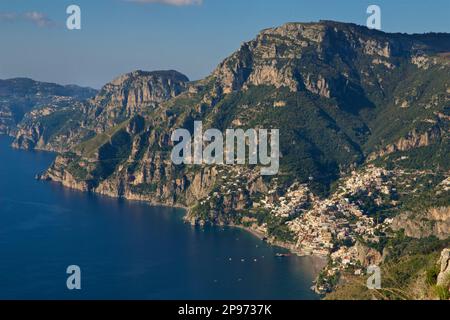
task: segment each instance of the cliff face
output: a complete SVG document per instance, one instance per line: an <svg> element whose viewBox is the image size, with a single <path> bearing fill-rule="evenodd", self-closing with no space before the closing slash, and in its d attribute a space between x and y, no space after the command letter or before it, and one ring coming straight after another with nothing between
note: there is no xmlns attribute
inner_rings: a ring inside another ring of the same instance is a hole
<svg viewBox="0 0 450 320"><path fill-rule="evenodd" d="M345 62L362 50L368 51L371 56L386 56L386 49L390 45L382 40L368 43L366 37L360 38L351 32L345 33L347 26L339 23L333 30L333 23L318 23L306 24L290 23L277 28L264 30L253 40L243 44L239 50L219 65L214 74L224 94L254 86L273 86L277 88L285 87L294 92L305 90L323 97L330 98L332 89L338 91L339 82L352 80L351 65L344 66L349 70L347 74L329 73L333 66L328 65L332 59L341 59ZM314 72L318 61L322 64L321 72ZM332 47L339 42L339 47ZM387 59L390 54L389 49Z"/></svg>
<svg viewBox="0 0 450 320"><path fill-rule="evenodd" d="M440 258L438 262L440 267L440 272L437 279L437 284L441 286L443 286L449 290L450 290L450 249L444 249L441 254Z"/></svg>
<svg viewBox="0 0 450 320"><path fill-rule="evenodd" d="M254 40L244 43L239 50L221 63L213 74L223 92L228 93L254 86L268 85L278 88L285 87L294 92L306 90L327 98L339 95L346 86L350 88L367 85L383 89L381 83L384 79L383 70L389 73L399 67L403 59L423 69L442 62L429 58L428 54L448 50L449 35L441 35L443 48L430 46L423 42L418 37L395 34L391 35L375 31L368 31L365 27L328 21L318 23L289 23L279 27L263 30ZM353 59L369 62L365 67ZM333 63L340 63L339 67Z"/></svg>
<svg viewBox="0 0 450 320"><path fill-rule="evenodd" d="M393 222L392 227L395 230L404 230L406 235L413 238L424 238L432 236L438 237L439 239L446 240L450 235L450 207L442 207L438 208L430 208L420 214L404 213L396 217Z"/></svg>
<svg viewBox="0 0 450 320"><path fill-rule="evenodd" d="M154 204L160 204L186 207L194 204L207 195L216 181L217 173L215 169L207 168L181 176L177 169L169 161L163 160L160 156L156 155L148 157L146 163L131 176L127 174L126 170L119 170L105 180L98 182L92 174L85 180L80 179L79 172L87 167L84 160L79 159L79 162L74 163L74 159L62 156L58 156L53 164L40 178L41 179L60 182L65 187L86 192L94 192L107 196L132 200L147 201ZM73 169L75 165L78 169Z"/></svg>
<svg viewBox="0 0 450 320"><path fill-rule="evenodd" d="M136 71L121 76L104 86L92 102L94 109L91 114L97 124L96 132L103 132L109 128L130 118L133 116L155 108L161 103L179 95L186 90L189 79L181 73L174 71L157 71L153 72Z"/></svg>
<svg viewBox="0 0 450 320"><path fill-rule="evenodd" d="M91 138L95 135L103 133L107 130L129 119L135 115L144 113L155 108L161 103L178 95L185 90L189 81L187 77L175 71L158 71L152 72L137 71L124 75L105 85L93 99L80 103L73 103L63 108L57 108L50 106L26 114L18 129L13 146L17 148L47 150L61 152L67 151L87 139Z"/></svg>
<svg viewBox="0 0 450 320"><path fill-rule="evenodd" d="M439 127L438 123L443 123L443 121L437 120L435 126L428 128L426 132L420 133L415 130L407 134L396 142L392 144L389 144L378 151L370 155L369 159L373 160L397 152L403 152L423 147L427 147L439 141L444 137L447 139L448 131Z"/></svg>

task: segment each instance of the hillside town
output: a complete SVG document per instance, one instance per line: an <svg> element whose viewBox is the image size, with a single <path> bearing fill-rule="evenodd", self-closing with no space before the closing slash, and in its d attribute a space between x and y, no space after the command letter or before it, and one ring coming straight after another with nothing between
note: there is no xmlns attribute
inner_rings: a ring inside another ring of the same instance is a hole
<svg viewBox="0 0 450 320"><path fill-rule="evenodd" d="M392 231L394 218L389 216L380 216L380 212L387 208L394 210L400 205L399 197L412 196L422 193L427 184L433 185L431 180L436 179L435 193L442 193L448 191L448 178L443 180L434 172L399 169L389 170L370 164L359 170L351 172L340 180L328 197L320 197L313 192L308 183L294 182L285 190L278 178L273 178L269 184L262 183L251 170L244 170L233 167L222 166L217 168L218 183L214 192L205 197L201 203L207 212L217 210L218 203L222 210L238 217L236 224L241 225L270 242L287 248L294 253L301 256L316 256L325 258L328 262L327 266L322 270L320 283L316 283L315 290L321 294L332 290L332 281L343 271L358 275L364 274L367 262L381 260L381 253L369 247L377 246L382 238ZM270 223L275 220L285 226L291 236L286 239L280 239L272 233L274 228ZM266 215L264 219L258 218L262 214Z"/></svg>
<svg viewBox="0 0 450 320"><path fill-rule="evenodd" d="M260 201L273 215L281 217L295 217L287 223L290 229L296 236L296 248L301 255L312 255L329 256L338 243L354 243L359 239L369 242L378 242L376 234L377 224L374 218L367 216L361 207L349 198L364 191L370 197L379 193L389 196L393 190L389 178L389 174L386 170L371 166L363 172L354 172L339 186L337 191L329 198L321 199L313 194L306 184L295 184L290 187L284 197L280 197L276 204L264 199ZM382 200L377 197L374 202L381 204Z"/></svg>

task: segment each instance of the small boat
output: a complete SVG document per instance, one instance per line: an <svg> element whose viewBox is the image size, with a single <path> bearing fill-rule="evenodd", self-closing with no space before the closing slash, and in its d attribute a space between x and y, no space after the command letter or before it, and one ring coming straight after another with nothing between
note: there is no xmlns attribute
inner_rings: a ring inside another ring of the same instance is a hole
<svg viewBox="0 0 450 320"><path fill-rule="evenodd" d="M277 253L276 256L279 257L289 257L292 255L289 253L284 254L280 253Z"/></svg>

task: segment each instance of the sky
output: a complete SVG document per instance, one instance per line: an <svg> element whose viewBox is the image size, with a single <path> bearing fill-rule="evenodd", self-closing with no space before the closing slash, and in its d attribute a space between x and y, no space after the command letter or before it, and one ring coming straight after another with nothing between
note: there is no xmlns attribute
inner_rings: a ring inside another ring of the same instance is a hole
<svg viewBox="0 0 450 320"><path fill-rule="evenodd" d="M70 0L0 0L0 79L19 77L29 77L37 80L67 84L75 84L99 88L119 75L135 70L158 70L175 69L185 74L192 80L200 79L211 73L222 60L239 48L242 42L252 40L260 30L281 25L287 22L308 22L322 20L334 20L365 25L368 16L366 12L368 5L377 4L381 9L382 30L388 32L422 33L427 32L450 32L450 0L444 0L301 0ZM67 30L67 7L74 4L81 8L81 30Z"/></svg>

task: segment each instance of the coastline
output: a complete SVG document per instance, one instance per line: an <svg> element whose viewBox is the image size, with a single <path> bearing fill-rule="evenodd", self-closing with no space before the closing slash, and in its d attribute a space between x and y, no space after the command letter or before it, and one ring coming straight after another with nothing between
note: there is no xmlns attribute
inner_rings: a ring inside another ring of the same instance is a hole
<svg viewBox="0 0 450 320"><path fill-rule="evenodd" d="M309 257L319 262L323 262L325 265L327 261L327 257L322 255L306 254L296 249L292 248L292 245L278 241L270 241L271 240L267 241L267 243L272 246L287 250L294 255L298 256L299 257ZM237 225L230 225L230 227L238 228L246 231L250 233L261 240L265 240L266 239L266 235L254 229L243 226Z"/></svg>
<svg viewBox="0 0 450 320"><path fill-rule="evenodd" d="M152 207L171 208L183 210L182 217L183 221L187 224L196 225L193 221L189 219L189 211L193 206L189 207L178 203L166 203L153 201L152 199L145 198L145 196L134 195L130 197L129 194L119 195L109 192L99 192L95 190L89 190L78 184L67 184L60 180L44 175L48 172L46 170L45 172L36 174L34 179L52 183L66 189L72 190L83 193L88 193L113 199L120 199L132 202L142 203ZM271 239L264 233L253 228L234 224L221 225L227 227L241 229L251 234L251 235L273 247L289 251L289 253L298 257L307 258L311 260L311 266L313 266L313 277L315 280L311 283L313 291L318 276L323 269L327 264L328 260L326 256L307 253L301 251L294 247L293 244L283 242ZM39 150L39 152L48 152L57 155L59 154L57 152L44 150Z"/></svg>
<svg viewBox="0 0 450 320"><path fill-rule="evenodd" d="M128 197L125 195L120 196L110 193L104 193L91 190L85 190L75 185L66 185L61 181L57 181L50 179L43 179L42 173L38 173L35 178L42 181L49 182L62 188L86 194L86 193L119 200L119 199L127 201L145 204L152 207L171 208L183 210L181 217L187 225L193 223L186 218L189 213L190 207L179 204L171 203L171 204L152 201L148 199L137 197ZM222 225L225 227L235 228L243 230L249 233L253 236L262 241L265 241L268 245L288 251L293 255L304 258L307 258L311 260L311 267L312 274L315 279L326 264L326 257L315 255L305 254L293 248L291 244L275 241L267 240L267 235L253 228L234 224ZM36 150L38 152L58 154L57 152L45 150ZM310 284L314 287L315 280ZM12 138L11 137L3 135L8 138ZM23 150L27 152L31 150ZM22 150L14 148L12 149Z"/></svg>

